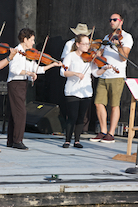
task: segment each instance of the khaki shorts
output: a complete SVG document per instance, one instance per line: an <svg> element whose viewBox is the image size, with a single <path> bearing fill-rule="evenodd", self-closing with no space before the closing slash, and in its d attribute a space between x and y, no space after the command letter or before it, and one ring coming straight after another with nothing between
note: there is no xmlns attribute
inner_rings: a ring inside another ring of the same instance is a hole
<svg viewBox="0 0 138 207"><path fill-rule="evenodd" d="M99 78L97 87L96 91L95 104L102 104L106 106L108 104L108 100L109 100L110 106L115 107L113 106L118 106L120 105L120 101L124 85L124 82L125 84L124 78L105 79Z"/></svg>

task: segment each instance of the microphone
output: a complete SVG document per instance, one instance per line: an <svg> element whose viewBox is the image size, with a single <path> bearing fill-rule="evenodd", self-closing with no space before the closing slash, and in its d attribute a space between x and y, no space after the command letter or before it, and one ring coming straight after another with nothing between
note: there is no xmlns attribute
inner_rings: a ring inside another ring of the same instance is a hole
<svg viewBox="0 0 138 207"><path fill-rule="evenodd" d="M101 44L106 45L115 45L113 43L107 40L105 40L101 42L103 43Z"/></svg>
<svg viewBox="0 0 138 207"><path fill-rule="evenodd" d="M111 48L113 45L116 46L120 46L117 44L115 44L110 41L106 40L105 40L101 43L106 46L106 45L110 45Z"/></svg>

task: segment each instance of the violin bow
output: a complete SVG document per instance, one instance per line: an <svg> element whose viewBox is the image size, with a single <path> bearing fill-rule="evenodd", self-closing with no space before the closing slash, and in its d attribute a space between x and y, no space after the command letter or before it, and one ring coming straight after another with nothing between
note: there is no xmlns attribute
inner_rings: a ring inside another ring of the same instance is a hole
<svg viewBox="0 0 138 207"><path fill-rule="evenodd" d="M37 67L36 72L37 73L39 65L40 65L41 59L44 52L45 47L47 43L49 36L47 34L47 36L44 43L41 53L39 58Z"/></svg>
<svg viewBox="0 0 138 207"><path fill-rule="evenodd" d="M35 73L37 74L38 68L40 64L42 56L44 52L45 47L47 43L49 36L47 35L42 49L38 62L37 68ZM32 87L34 84L34 80L32 83Z"/></svg>
<svg viewBox="0 0 138 207"><path fill-rule="evenodd" d="M90 39L90 44L91 44L94 33L95 29L95 26L93 26ZM85 69L84 70L83 74L85 74L90 66L90 65ZM81 81L80 79L79 82ZM94 61L94 60L93 59L93 61Z"/></svg>
<svg viewBox="0 0 138 207"><path fill-rule="evenodd" d="M93 26L90 39L90 44L91 44L94 33L95 29L95 26Z"/></svg>
<svg viewBox="0 0 138 207"><path fill-rule="evenodd" d="M0 37L2 34L3 30L6 23L5 21L4 21L0 31Z"/></svg>
<svg viewBox="0 0 138 207"><path fill-rule="evenodd" d="M137 68L138 68L138 66L130 60L127 58L114 48L111 46L113 45L109 46L121 56L124 58L134 66ZM122 47L122 49L123 49L123 48Z"/></svg>
<svg viewBox="0 0 138 207"><path fill-rule="evenodd" d="M93 36L95 28L95 27L94 25L92 31L90 41L91 43ZM97 56L97 54L100 49L100 47L96 52L95 56L92 60L91 63L94 62L94 61ZM87 74L86 73L90 66L90 63L89 66L85 69L84 70L83 74ZM80 79L79 82L81 81Z"/></svg>

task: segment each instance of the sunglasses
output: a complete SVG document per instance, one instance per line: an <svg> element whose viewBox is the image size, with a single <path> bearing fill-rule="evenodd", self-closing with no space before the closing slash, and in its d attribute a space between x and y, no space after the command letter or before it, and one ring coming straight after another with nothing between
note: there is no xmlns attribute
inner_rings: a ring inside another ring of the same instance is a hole
<svg viewBox="0 0 138 207"><path fill-rule="evenodd" d="M109 20L111 23L112 19L115 23L117 20L122 21L118 18L114 18Z"/></svg>

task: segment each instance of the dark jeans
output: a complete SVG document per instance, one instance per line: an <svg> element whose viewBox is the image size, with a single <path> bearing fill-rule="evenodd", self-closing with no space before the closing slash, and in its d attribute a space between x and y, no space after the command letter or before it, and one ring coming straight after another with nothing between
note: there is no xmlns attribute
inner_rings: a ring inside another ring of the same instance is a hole
<svg viewBox="0 0 138 207"><path fill-rule="evenodd" d="M80 134L82 133L84 122L84 116L87 109L90 103L91 99L91 97L89 98L80 98L73 96L66 96L66 100L67 116L66 134L66 142L70 142L71 140L73 131L74 131L75 141L76 142L78 142L80 138Z"/></svg>

